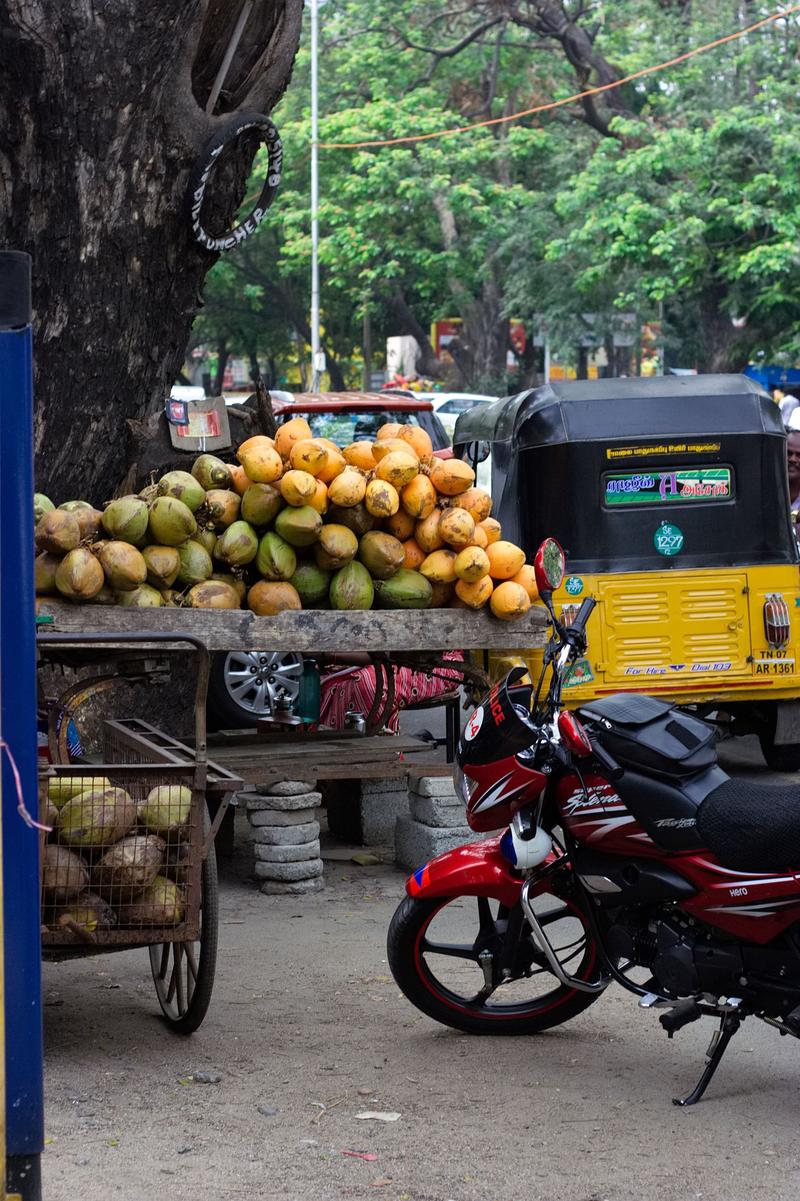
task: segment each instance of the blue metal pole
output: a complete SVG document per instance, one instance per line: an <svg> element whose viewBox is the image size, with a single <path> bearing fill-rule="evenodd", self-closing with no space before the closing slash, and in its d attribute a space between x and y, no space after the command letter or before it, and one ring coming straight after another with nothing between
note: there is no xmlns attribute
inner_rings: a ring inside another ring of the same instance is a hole
<svg viewBox="0 0 800 1201"><path fill-rule="evenodd" d="M0 251L0 735L17 763L25 805L34 818L37 814L36 662L33 538L32 336L30 294L30 256L16 251ZM17 810L17 789L7 753L2 754L2 830L4 914L7 1191L27 1201L40 1201L40 1157L43 1147L43 1074L38 832L25 824Z"/></svg>

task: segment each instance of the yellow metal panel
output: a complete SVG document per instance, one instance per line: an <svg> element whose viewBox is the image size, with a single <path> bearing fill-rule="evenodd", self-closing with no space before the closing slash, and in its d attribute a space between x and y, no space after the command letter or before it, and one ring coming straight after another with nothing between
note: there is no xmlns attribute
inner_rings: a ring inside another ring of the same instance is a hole
<svg viewBox="0 0 800 1201"><path fill-rule="evenodd" d="M748 655L750 651L749 616L746 600L747 577L745 572L723 574L698 572L669 575L660 578L655 588L652 573L612 577L598 580L596 594L602 605L602 649L606 681L621 681L644 676L684 678L711 673L729 676L749 673Z"/></svg>

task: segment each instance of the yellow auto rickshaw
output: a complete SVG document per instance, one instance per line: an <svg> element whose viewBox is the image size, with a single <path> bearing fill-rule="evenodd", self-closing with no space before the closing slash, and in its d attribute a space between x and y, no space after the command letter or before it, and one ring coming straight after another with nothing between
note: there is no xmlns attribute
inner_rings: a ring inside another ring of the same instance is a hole
<svg viewBox="0 0 800 1201"><path fill-rule="evenodd" d="M587 656L576 663L563 697L575 708L603 695L625 691L649 693L718 717L732 734L757 733L767 764L778 770L800 769L800 578L797 542L790 509L783 426L777 405L755 382L741 375L707 375L552 383L462 415L454 435L455 452L473 463L491 453L494 509L506 536L532 554L545 536L557 537L567 556L568 573L553 599L561 619L568 622L586 595L599 601L589 621ZM537 678L542 662L541 648L516 650Z"/></svg>

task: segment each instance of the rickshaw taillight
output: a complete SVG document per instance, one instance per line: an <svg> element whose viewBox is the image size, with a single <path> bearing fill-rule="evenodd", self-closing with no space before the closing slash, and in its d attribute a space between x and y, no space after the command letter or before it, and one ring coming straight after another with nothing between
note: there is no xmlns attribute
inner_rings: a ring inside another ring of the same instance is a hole
<svg viewBox="0 0 800 1201"><path fill-rule="evenodd" d="M781 593L767 594L764 606L764 623L766 638L770 646L777 647L785 645L789 640L791 631L790 624L790 616L788 606Z"/></svg>

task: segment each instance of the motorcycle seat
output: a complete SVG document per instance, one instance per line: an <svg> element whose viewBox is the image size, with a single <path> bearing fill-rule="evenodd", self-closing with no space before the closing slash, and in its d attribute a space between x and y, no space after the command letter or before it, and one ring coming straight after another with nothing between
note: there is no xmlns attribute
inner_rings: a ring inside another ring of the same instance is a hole
<svg viewBox="0 0 800 1201"><path fill-rule="evenodd" d="M800 872L800 783L793 785L756 783L741 779L728 779L711 792L701 803L697 811L697 831L704 844L724 866L746 872L768 872L793 868Z"/></svg>

